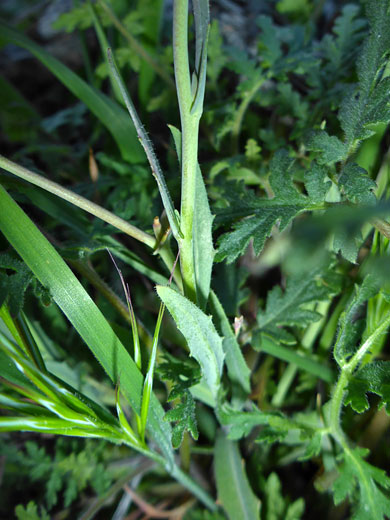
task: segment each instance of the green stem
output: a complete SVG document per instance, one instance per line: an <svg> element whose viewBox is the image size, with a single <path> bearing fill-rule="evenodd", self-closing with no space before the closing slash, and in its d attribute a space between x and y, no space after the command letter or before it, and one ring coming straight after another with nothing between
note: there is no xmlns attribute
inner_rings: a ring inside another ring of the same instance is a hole
<svg viewBox="0 0 390 520"><path fill-rule="evenodd" d="M331 400L330 423L331 432L334 438L342 445L344 449L348 446L344 433L341 426L340 417L345 395L350 377L361 362L369 350L371 346L376 340L380 336L386 331L390 324L390 312L389 314L376 329L359 348L349 362L342 365L341 368L341 373L337 383Z"/></svg>
<svg viewBox="0 0 390 520"><path fill-rule="evenodd" d="M150 65L150 66L165 82L173 90L175 87L174 83L171 77L166 71L132 35L116 16L112 10L105 1L99 1L99 5L103 8L108 17L112 22L113 24L128 42L133 50L146 62Z"/></svg>
<svg viewBox="0 0 390 520"><path fill-rule="evenodd" d="M182 162L181 222L180 227L184 237L179 240L181 269L185 294L192 301L196 302L196 287L193 244L193 226L198 145L199 124L202 107L191 114L193 99L191 85L188 52L188 0L175 0L173 18L173 44L176 87L180 112L182 137L182 148L181 152Z"/></svg>
<svg viewBox="0 0 390 520"><path fill-rule="evenodd" d="M249 106L257 92L264 82L266 78L261 77L245 95L238 108L236 112L232 129L231 133L231 137L233 153L238 153L238 141L241 130L242 122L245 114Z"/></svg>
<svg viewBox="0 0 390 520"><path fill-rule="evenodd" d="M151 248L155 246L155 238L147 233L130 224L124 220L98 205L71 191L62 187L58 184L43 177L15 163L0 155L0 167L13 174L67 201L108 223Z"/></svg>

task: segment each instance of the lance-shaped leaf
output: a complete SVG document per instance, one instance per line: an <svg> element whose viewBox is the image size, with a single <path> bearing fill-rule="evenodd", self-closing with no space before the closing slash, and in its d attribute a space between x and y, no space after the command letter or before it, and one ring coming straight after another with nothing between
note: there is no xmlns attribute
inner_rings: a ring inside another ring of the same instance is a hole
<svg viewBox="0 0 390 520"><path fill-rule="evenodd" d="M224 356L222 345L222 339L217 332L210 317L203 313L199 308L186 298L169 287L163 286L157 286L157 293L168 309L174 320L178 328L185 338L187 342L192 356L197 360L200 365L203 376L208 386L214 397L216 397L220 383L220 377L222 372Z"/></svg>
<svg viewBox="0 0 390 520"><path fill-rule="evenodd" d="M210 296L210 306L218 331L223 335L223 348L226 358L226 363L229 376L232 381L240 384L245 391L249 393L250 391L250 372L231 326L223 308L214 291L211 291Z"/></svg>
<svg viewBox="0 0 390 520"><path fill-rule="evenodd" d="M28 38L1 22L0 23L0 37L3 41L17 45L26 49L39 59L75 96L83 102L111 133L121 151L123 158L132 163L144 162L144 155L135 131L124 109L105 95L92 87L86 83L71 70L48 53L44 49Z"/></svg>
<svg viewBox="0 0 390 520"><path fill-rule="evenodd" d="M237 443L227 439L222 432L218 435L215 447L215 473L218 495L220 501L230 520L254 520L259 519L260 500L254 494L251 488L246 475Z"/></svg>

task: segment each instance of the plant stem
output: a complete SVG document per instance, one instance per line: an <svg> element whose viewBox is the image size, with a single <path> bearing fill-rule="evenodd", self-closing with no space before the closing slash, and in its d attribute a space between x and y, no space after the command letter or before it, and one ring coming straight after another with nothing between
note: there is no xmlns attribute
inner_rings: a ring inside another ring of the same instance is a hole
<svg viewBox="0 0 390 520"><path fill-rule="evenodd" d="M181 220L180 227L184 237L180 239L180 259L184 290L187 297L192 301L196 302L196 287L193 244L193 223L195 199L196 170L197 166L198 140L199 124L202 108L191 113L193 98L191 90L191 85L188 52L188 0L174 0L173 25L173 42L175 77L181 122L182 140L182 148L181 152L182 162Z"/></svg>
<svg viewBox="0 0 390 520"><path fill-rule="evenodd" d="M331 432L336 441L338 441L344 448L348 447L343 430L341 426L340 419L345 393L347 389L349 378L360 363L378 337L384 333L390 324L390 312L386 318L380 323L376 329L359 348L349 362L342 365L341 368L341 373L337 383L331 400L330 423Z"/></svg>
<svg viewBox="0 0 390 520"><path fill-rule="evenodd" d="M65 200L95 216L108 223L151 248L153 248L155 243L155 238L147 233L130 224L124 220L98 205L81 196L38 174L34 173L27 169L15 163L0 155L0 167L13 174Z"/></svg>
<svg viewBox="0 0 390 520"><path fill-rule="evenodd" d="M231 133L231 137L232 147L233 153L238 153L238 141L244 116L250 104L257 92L264 82L266 78L261 77L245 95L238 108L234 120L233 127Z"/></svg>
<svg viewBox="0 0 390 520"><path fill-rule="evenodd" d="M173 90L175 87L174 83L171 77L166 71L132 35L116 16L112 10L107 3L101 0L99 4L103 9L114 25L122 35L128 42L133 50L154 69L154 70L165 82Z"/></svg>

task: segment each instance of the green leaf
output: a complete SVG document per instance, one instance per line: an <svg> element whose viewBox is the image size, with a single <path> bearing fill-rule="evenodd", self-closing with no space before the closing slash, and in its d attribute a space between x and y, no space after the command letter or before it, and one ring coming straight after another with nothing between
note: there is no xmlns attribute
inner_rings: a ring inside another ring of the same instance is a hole
<svg viewBox="0 0 390 520"><path fill-rule="evenodd" d="M361 413L370 407L366 395L368 391L381 397L380 404L390 407L390 361L374 361L366 365L350 378L348 385L348 393L345 400L345 404L349 404L356 412Z"/></svg>
<svg viewBox="0 0 390 520"><path fill-rule="evenodd" d="M390 479L384 471L371 465L364 460L369 451L361 448L352 449L345 450L342 455L343 463L338 467L339 475L333 484L334 499L336 506L348 496L351 498L352 504L356 503L354 493L357 488L359 498L357 504L353 509L352 520L385 520L388 516L390 508L390 500L388 491L382 491L381 487L387 490L390 488Z"/></svg>
<svg viewBox="0 0 390 520"><path fill-rule="evenodd" d="M229 376L232 382L239 383L246 392L250 393L250 370L247 365L243 356L232 327L216 294L211 290L210 297L210 308L218 331L223 338L223 342L222 344L225 355L225 360Z"/></svg>
<svg viewBox="0 0 390 520"><path fill-rule="evenodd" d="M268 335L277 340L283 343L292 344L296 343L295 337L280 327L284 325L300 327L306 327L309 323L317 321L322 317L318 312L306 309L306 304L329 300L340 291L341 287L339 278L334 278L333 274L330 270L321 268L314 268L311 272L294 275L291 275L288 279L285 291L283 293L280 286L276 286L268 293L267 298L266 307L264 311L259 311L257 318L258 323L261 333Z"/></svg>
<svg viewBox="0 0 390 520"><path fill-rule="evenodd" d="M41 507L38 513L38 508L35 502L29 501L26 507L20 504L16 506L15 511L16 518L19 520L50 520L50 516L46 513L45 509Z"/></svg>
<svg viewBox="0 0 390 520"><path fill-rule="evenodd" d="M365 139L371 136L375 132L369 127L380 122L386 123L390 122L390 104L389 87L390 81L389 77L383 77L382 72L389 60L388 51L390 44L390 13L388 0L371 0L367 5L366 11L370 24L370 33L364 44L363 49L357 62L357 71L359 82L355 91L349 91L343 101L339 113L339 119L346 136L348 146L354 146L358 140Z"/></svg>
<svg viewBox="0 0 390 520"><path fill-rule="evenodd" d="M271 67L281 59L283 55L281 44L277 29L273 23L271 18L267 16L260 16L257 22L261 30L261 34L259 44L261 55L264 61L263 66L267 67Z"/></svg>
<svg viewBox="0 0 390 520"><path fill-rule="evenodd" d="M260 425L267 425L273 414L263 412L253 405L251 411L242 411L234 409L226 402L225 402L217 407L217 415L220 422L223 426L227 427L228 438L232 440L237 440L248 436L254 427Z"/></svg>
<svg viewBox="0 0 390 520"><path fill-rule="evenodd" d="M229 208L219 211L218 222L230 221L239 218L244 218L233 226L234 230L223 235L219 240L219 246L215 258L217 262L226 259L228 263L232 262L244 251L253 237L254 252L258 255L262 250L266 240L271 234L273 226L278 222L280 231L284 229L293 218L310 206L310 199L299 193L292 182L292 171L293 161L284 150L275 154L270 164L270 174L269 181L275 197L271 199L256 198L247 191L240 196L236 192L231 196Z"/></svg>
<svg viewBox="0 0 390 520"><path fill-rule="evenodd" d="M218 496L218 498L227 514L230 520L254 520L259 519L260 501L254 494L250 486L242 461L237 442L229 441L221 431L217 438L215 449L215 474Z"/></svg>
<svg viewBox="0 0 390 520"><path fill-rule="evenodd" d="M312 202L315 203L320 203L324 201L327 194L332 185L332 184L327 175L327 171L326 167L322 166L315 162L314 161L310 168L305 171L304 176L305 187Z"/></svg>
<svg viewBox="0 0 390 520"><path fill-rule="evenodd" d="M322 165L330 165L343 160L347 157L348 150L347 146L343 143L335 136L330 136L324 131L315 131L309 137L306 146L308 150L319 152L320 155L317 159L318 163Z"/></svg>
<svg viewBox="0 0 390 520"><path fill-rule="evenodd" d="M199 364L189 359L179 359L165 352L164 355L164 361L159 363L157 370L161 379L165 381L170 381L172 384L168 398L168 402L178 398L184 396L187 390L193 386L199 383L201 377Z"/></svg>
<svg viewBox="0 0 390 520"><path fill-rule="evenodd" d="M6 299L9 307L10 312L13 317L17 316L23 307L24 301L24 295L33 278L32 273L24 263L14 258L7 254L0 254L0 269L5 269L15 271L13 275L8 275L0 271L0 307Z"/></svg>
<svg viewBox="0 0 390 520"><path fill-rule="evenodd" d="M56 251L26 215L11 198L1 186L0 188L0 202L2 209L0 216L0 229L12 245L44 286L49 289L53 298L99 361L111 379L115 383L120 379L122 391L137 413L140 413L143 378L135 364L101 313L80 283ZM150 432L167 458L172 461L172 454L170 442L170 430L169 425L163 422L164 411L154 395L151 401L150 418Z"/></svg>
<svg viewBox="0 0 390 520"><path fill-rule="evenodd" d="M127 115L124 109L105 95L87 84L71 70L53 57L37 44L15 30L0 22L0 39L27 49L43 63L75 96L83 102L111 133L121 151L123 158L132 163L145 162L144 154L137 137L136 132Z"/></svg>
<svg viewBox="0 0 390 520"><path fill-rule="evenodd" d="M345 309L341 315L339 321L339 329L334 349L334 358L341 367L354 352L357 348L358 341L364 329L364 323L362 319L365 317L365 310L364 305L367 300L378 293L378 282L373 275L367 275L360 286L356 286L355 291Z"/></svg>
<svg viewBox="0 0 390 520"><path fill-rule="evenodd" d="M301 498L290 504L288 502L288 498L282 492L282 488L280 480L277 474L273 472L269 476L265 484L264 495L265 493L265 502L264 506L265 510L265 520L297 520L301 518L305 509L305 504L303 499Z"/></svg>
<svg viewBox="0 0 390 520"><path fill-rule="evenodd" d="M186 390L183 395L180 403L166 413L164 419L166 421L175 421L176 423L172 432L172 444L175 449L179 448L182 442L184 433L186 431L190 432L194 440L197 440L199 435L197 425L195 410L195 402L190 392Z"/></svg>
<svg viewBox="0 0 390 520"><path fill-rule="evenodd" d="M366 205L370 205L375 204L376 198L373 191L376 187L376 183L370 178L365 170L355 163L349 163L341 170L341 174L339 178L339 184L343 189L346 197L350 202Z"/></svg>
<svg viewBox="0 0 390 520"><path fill-rule="evenodd" d="M178 328L185 338L188 344L191 354L198 362L201 368L202 374L213 396L216 397L220 384L220 378L222 373L224 357L224 353L222 347L222 340L215 329L211 318L202 312L199 308L186 298L169 287L165 286L157 286L156 289L159 296L168 309L174 320Z"/></svg>

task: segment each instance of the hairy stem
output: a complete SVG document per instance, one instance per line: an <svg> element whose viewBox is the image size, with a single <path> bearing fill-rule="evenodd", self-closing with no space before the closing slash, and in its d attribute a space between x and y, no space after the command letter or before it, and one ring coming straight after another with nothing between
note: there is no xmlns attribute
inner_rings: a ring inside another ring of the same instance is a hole
<svg viewBox="0 0 390 520"><path fill-rule="evenodd" d="M182 162L181 220L180 225L183 236L180 240L180 259L184 290L187 297L196 302L196 287L193 244L193 225L198 144L199 121L201 114L201 109L191 113L193 98L191 86L188 52L188 0L175 0L173 18L173 44L176 87L180 112L182 137L182 148L181 152Z"/></svg>
<svg viewBox="0 0 390 520"><path fill-rule="evenodd" d="M108 17L112 22L113 24L127 41L132 49L146 62L150 65L150 66L165 82L172 90L176 87L171 76L167 72L153 57L137 40L128 30L117 17L108 4L104 1L100 0L99 4L104 10Z"/></svg>
<svg viewBox="0 0 390 520"><path fill-rule="evenodd" d="M348 446L341 424L340 418L345 395L350 377L368 352L371 346L376 340L381 335L386 331L390 324L390 312L389 315L385 317L376 329L359 348L350 361L341 366L341 373L334 390L331 402L330 423L331 432L333 436L344 448Z"/></svg>

